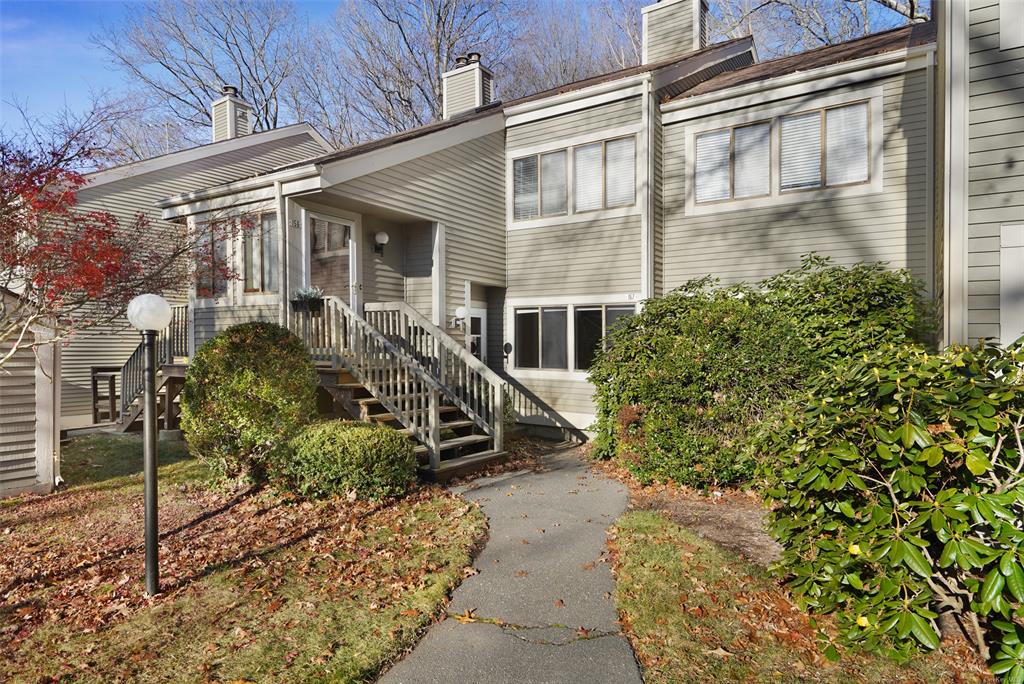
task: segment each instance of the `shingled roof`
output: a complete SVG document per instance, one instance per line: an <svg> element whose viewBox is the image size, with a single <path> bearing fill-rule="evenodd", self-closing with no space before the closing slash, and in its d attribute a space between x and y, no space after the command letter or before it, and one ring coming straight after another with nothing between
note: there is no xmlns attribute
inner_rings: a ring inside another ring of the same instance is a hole
<svg viewBox="0 0 1024 684"><path fill-rule="evenodd" d="M672 98L675 101L732 87L875 55L933 43L936 38L935 21L928 21L872 35L835 45L818 48L794 55L760 62L715 76Z"/></svg>

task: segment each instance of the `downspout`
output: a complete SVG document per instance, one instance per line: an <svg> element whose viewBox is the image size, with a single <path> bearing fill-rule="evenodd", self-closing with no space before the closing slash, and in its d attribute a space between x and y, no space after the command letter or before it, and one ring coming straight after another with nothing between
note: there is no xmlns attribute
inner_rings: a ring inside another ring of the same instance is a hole
<svg viewBox="0 0 1024 684"><path fill-rule="evenodd" d="M641 161L643 195L641 205L641 256L640 295L641 301L654 297L654 282L655 278L654 267L654 208L654 139L653 132L655 107L652 76L648 74L645 78L642 99L642 116L643 124L639 148L644 152Z"/></svg>
<svg viewBox="0 0 1024 684"><path fill-rule="evenodd" d="M289 289L287 264L289 259L288 246L288 224L285 201L283 195L281 180L275 180L274 189L278 220L277 222L280 233L279 258L278 268L279 272L279 325L288 328L288 295Z"/></svg>

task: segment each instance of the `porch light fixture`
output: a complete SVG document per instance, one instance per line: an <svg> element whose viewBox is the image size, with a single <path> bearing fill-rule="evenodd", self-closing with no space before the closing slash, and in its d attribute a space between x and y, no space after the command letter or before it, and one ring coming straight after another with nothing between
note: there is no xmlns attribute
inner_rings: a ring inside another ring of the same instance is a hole
<svg viewBox="0 0 1024 684"><path fill-rule="evenodd" d="M383 231L379 231L374 235L375 245L374 250L377 255L383 257L384 252L384 248L389 242L389 236L387 232Z"/></svg>
<svg viewBox="0 0 1024 684"><path fill-rule="evenodd" d="M155 345L157 334L170 324L172 317L171 307L163 297L155 294L143 294L134 298L127 307L128 321L141 332L144 358L144 393L143 398L144 448L143 461L144 479L145 579L146 594L150 597L159 593L157 498L157 475L156 368Z"/></svg>
<svg viewBox="0 0 1024 684"><path fill-rule="evenodd" d="M453 327L461 327L464 323L467 317L467 310L465 306L461 306L456 308L453 323Z"/></svg>

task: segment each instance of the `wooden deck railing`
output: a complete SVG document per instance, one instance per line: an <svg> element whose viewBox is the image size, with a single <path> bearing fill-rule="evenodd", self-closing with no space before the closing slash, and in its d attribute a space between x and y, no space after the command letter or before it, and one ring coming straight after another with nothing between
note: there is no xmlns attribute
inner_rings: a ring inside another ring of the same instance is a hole
<svg viewBox="0 0 1024 684"><path fill-rule="evenodd" d="M158 334L156 346L156 363L158 368L179 356L186 356L188 352L188 305L172 306L172 317L170 325ZM136 399L141 395L144 389L144 351L141 342L129 358L122 366L120 372L120 412L119 419L123 419Z"/></svg>
<svg viewBox="0 0 1024 684"><path fill-rule="evenodd" d="M413 358L435 378L443 388L444 394L485 432L493 438L495 451L503 449L503 428L505 389L505 381L466 348L405 302L369 303L364 306L366 320L384 335L389 342Z"/></svg>
<svg viewBox="0 0 1024 684"><path fill-rule="evenodd" d="M440 408L445 388L406 352L397 346L340 300L334 297L325 297L322 312L294 312L290 324L291 330L305 343L315 360L326 361L347 369L415 438L426 446L431 468L436 469L440 466Z"/></svg>

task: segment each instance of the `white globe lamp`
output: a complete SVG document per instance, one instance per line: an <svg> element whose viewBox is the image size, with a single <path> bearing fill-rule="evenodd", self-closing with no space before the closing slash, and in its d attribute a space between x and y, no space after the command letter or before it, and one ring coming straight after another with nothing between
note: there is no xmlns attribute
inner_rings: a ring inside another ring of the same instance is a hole
<svg viewBox="0 0 1024 684"><path fill-rule="evenodd" d="M170 306L164 298L156 294L143 294L132 299L127 308L127 317L132 326L140 331L154 330L159 331L164 329L171 323L172 311Z"/></svg>

